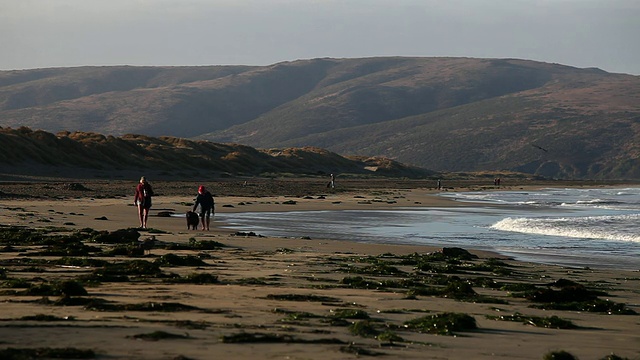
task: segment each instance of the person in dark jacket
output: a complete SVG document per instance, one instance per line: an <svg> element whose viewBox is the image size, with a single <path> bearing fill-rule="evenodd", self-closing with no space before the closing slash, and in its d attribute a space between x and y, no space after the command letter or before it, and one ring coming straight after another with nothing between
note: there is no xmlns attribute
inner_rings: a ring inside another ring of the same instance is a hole
<svg viewBox="0 0 640 360"><path fill-rule="evenodd" d="M210 228L210 220L211 216L214 212L214 199L212 195L205 187L201 185L198 189L198 193L193 207L193 211L195 212L199 205L200 209L199 215L201 220L202 225L202 229L208 231Z"/></svg>
<svg viewBox="0 0 640 360"><path fill-rule="evenodd" d="M135 190L134 203L138 208L138 215L141 229L146 229L148 216L152 203L151 199L154 194L151 185L147 182L145 177L142 176Z"/></svg>

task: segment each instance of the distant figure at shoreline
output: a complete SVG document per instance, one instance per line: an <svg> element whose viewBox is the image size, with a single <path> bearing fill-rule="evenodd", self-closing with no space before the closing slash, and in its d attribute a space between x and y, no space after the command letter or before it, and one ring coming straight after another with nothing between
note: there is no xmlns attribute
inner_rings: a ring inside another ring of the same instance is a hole
<svg viewBox="0 0 640 360"><path fill-rule="evenodd" d="M198 189L198 194L195 200L193 208L193 212L196 212L197 207L200 206L200 212L199 214L203 230L210 230L210 218L214 211L214 200L212 195L205 187L201 185Z"/></svg>
<svg viewBox="0 0 640 360"><path fill-rule="evenodd" d="M327 187L331 188L335 188L335 176L332 172L332 174L330 174L330 180Z"/></svg>
<svg viewBox="0 0 640 360"><path fill-rule="evenodd" d="M441 180L439 178L437 181L437 189L440 190L441 190L442 186Z"/></svg>
<svg viewBox="0 0 640 360"><path fill-rule="evenodd" d="M140 229L147 229L147 223L149 211L152 205L152 201L151 199L154 194L151 185L147 182L145 177L142 176L135 190L134 203L138 208L138 216L140 223Z"/></svg>

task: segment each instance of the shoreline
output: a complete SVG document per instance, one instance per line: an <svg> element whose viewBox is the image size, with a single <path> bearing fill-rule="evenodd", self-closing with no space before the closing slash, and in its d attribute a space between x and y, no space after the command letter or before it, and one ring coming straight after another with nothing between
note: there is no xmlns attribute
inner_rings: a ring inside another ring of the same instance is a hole
<svg viewBox="0 0 640 360"><path fill-rule="evenodd" d="M454 198L443 196L448 192L431 189L417 188L419 189L388 189L361 194L351 192L313 196L297 196L287 195L254 197L248 196L232 196L216 197L215 213L237 213L334 211L357 210L366 211L414 209L493 207L503 209L507 205L468 201L459 201ZM16 199L3 201L4 208L15 208L46 216L40 219L23 218L17 221L5 212L0 213L0 224L31 226L39 222L44 226L56 226L80 229L88 227L98 230L114 231L120 229L136 227L137 210L126 195L107 198L86 198L82 197L59 199ZM189 204L193 199L188 196L156 196L150 212L150 227L164 232L182 235L190 234L204 236L227 236L245 231L221 220L213 214L210 232L186 230L183 214L192 208ZM517 252L492 248L465 245L464 248L490 254L500 258L511 257L520 261L551 265L563 266L576 269L590 267L628 271L638 271L632 267L616 267L604 264L600 266L578 260L571 265L561 265L544 259L570 256ZM357 243L368 245L394 245L423 248L433 251L442 245L364 241L320 237L312 240ZM545 188L538 186L520 186L516 188L494 189L489 191L530 191ZM290 237L278 236L268 238L298 238L294 235ZM455 192L472 191L467 189L459 189Z"/></svg>

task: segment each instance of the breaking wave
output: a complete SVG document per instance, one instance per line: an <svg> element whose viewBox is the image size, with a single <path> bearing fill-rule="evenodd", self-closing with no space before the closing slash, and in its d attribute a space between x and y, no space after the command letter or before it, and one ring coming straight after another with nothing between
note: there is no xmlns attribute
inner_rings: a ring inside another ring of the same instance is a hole
<svg viewBox="0 0 640 360"><path fill-rule="evenodd" d="M508 217L499 221L491 226L490 228L497 230L521 233L578 238L608 240L619 241L636 242L640 243L640 235L638 235L636 225L640 219L640 214L630 214L628 215L600 216L578 217L544 218L520 218Z"/></svg>

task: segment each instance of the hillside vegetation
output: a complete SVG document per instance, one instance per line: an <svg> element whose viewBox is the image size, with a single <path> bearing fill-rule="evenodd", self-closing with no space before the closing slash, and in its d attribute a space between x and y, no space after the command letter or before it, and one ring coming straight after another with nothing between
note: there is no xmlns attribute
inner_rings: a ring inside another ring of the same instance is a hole
<svg viewBox="0 0 640 360"><path fill-rule="evenodd" d="M331 173L346 175L397 177L415 178L429 176L434 172L401 164L395 161L378 157L345 157L322 149L309 147L260 150L237 144L218 144L206 141L195 141L173 137L150 137L142 135L128 135L117 137L85 132L61 132L55 135L41 130L34 131L24 127L18 129L0 128L0 141L3 150L0 154L0 172L9 173L69 177L102 176L112 178L122 177L132 173L136 176L152 173L163 178L174 179L200 178L204 176L282 176L288 174L300 176L322 176Z"/></svg>
<svg viewBox="0 0 640 360"><path fill-rule="evenodd" d="M223 143L235 143L257 148L320 148L343 155L378 156L438 171L480 171L510 170L557 178L640 178L640 77L531 61L511 59L430 58L382 57L355 59L315 59L280 63L268 66L141 67L92 67L45 69L0 72L0 126L16 128L23 126L52 132L67 131L93 132L108 135L142 134L147 136L188 138Z"/></svg>

